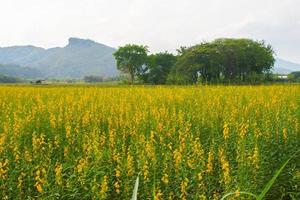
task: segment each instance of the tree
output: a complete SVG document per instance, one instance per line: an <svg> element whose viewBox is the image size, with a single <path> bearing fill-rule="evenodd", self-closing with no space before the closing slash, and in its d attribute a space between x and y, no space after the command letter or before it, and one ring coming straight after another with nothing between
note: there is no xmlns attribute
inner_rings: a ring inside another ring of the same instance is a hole
<svg viewBox="0 0 300 200"><path fill-rule="evenodd" d="M288 75L288 78L292 81L296 82L300 82L300 71L294 71L296 72L292 72L292 73Z"/></svg>
<svg viewBox="0 0 300 200"><path fill-rule="evenodd" d="M114 54L117 64L118 69L124 73L128 73L130 76L130 80L131 84L133 84L135 76L141 73L142 69L142 66L146 63L147 59L148 48L147 46L143 46L132 44L128 44L124 46L119 48Z"/></svg>
<svg viewBox="0 0 300 200"><path fill-rule="evenodd" d="M196 83L199 76L205 81L210 81L219 78L222 71L222 55L218 49L218 46L215 44L206 42L201 44L191 47L186 50L185 51L182 56L180 56L176 65L178 74L182 74L185 78L187 83Z"/></svg>
<svg viewBox="0 0 300 200"><path fill-rule="evenodd" d="M169 73L170 73L171 68L173 67L177 60L176 56L170 53L166 52L162 53L159 53L148 56L148 59L144 69L143 68L143 72L140 77L145 83L158 84L165 84Z"/></svg>
<svg viewBox="0 0 300 200"><path fill-rule="evenodd" d="M275 60L273 55L274 51L270 45L266 45L264 41L254 41L250 39L218 39L213 42L218 46L219 50L223 56L223 62L224 72L223 70L225 80L236 81L244 81L255 75L269 72L274 64Z"/></svg>
<svg viewBox="0 0 300 200"><path fill-rule="evenodd" d="M178 59L176 66L176 71L180 74L190 83L195 83L200 78L206 82L222 81L233 82L248 81L253 80L253 77L257 77L265 73L269 73L275 61L273 54L275 54L271 46L267 45L263 42L255 41L248 39L218 39L212 42L204 42L198 45L193 46L184 50L182 54Z"/></svg>

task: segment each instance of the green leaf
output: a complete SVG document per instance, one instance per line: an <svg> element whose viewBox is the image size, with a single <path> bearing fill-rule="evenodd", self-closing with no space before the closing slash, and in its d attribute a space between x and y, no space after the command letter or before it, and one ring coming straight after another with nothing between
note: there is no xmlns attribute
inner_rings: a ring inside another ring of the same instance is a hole
<svg viewBox="0 0 300 200"><path fill-rule="evenodd" d="M139 176L137 176L137 179L136 179L134 188L133 193L131 200L137 200L137 196L139 183Z"/></svg>
<svg viewBox="0 0 300 200"><path fill-rule="evenodd" d="M292 155L281 167L274 175L271 180L267 183L265 187L258 197L257 200L262 200L273 185L277 178L281 173L286 166L292 158L294 158L298 152L300 152L300 151L297 151L297 152Z"/></svg>
<svg viewBox="0 0 300 200"><path fill-rule="evenodd" d="M240 191L239 193L243 195L246 195L254 197L254 199L257 199L257 196L255 194L248 192ZM226 194L219 200L225 200L227 197L238 194L235 192L231 192Z"/></svg>

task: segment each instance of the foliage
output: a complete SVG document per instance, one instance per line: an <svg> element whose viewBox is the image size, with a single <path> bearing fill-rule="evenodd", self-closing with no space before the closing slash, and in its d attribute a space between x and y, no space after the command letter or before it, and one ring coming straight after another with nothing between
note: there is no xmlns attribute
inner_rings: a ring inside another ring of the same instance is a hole
<svg viewBox="0 0 300 200"><path fill-rule="evenodd" d="M139 86L101 87L81 86L48 86L0 86L0 199L130 199L138 175L139 179L138 199L218 199L232 191L236 191L234 199L242 199L241 191L258 194L281 166L300 146L300 85L254 86L167 86L150 87ZM267 194L266 199L300 199L300 157L296 156L285 168Z"/></svg>
<svg viewBox="0 0 300 200"><path fill-rule="evenodd" d="M215 82L219 81L226 82L241 82L250 81L258 75L265 73L269 73L275 61L273 56L274 52L271 46L267 45L263 42L259 42L248 39L218 39L212 42L206 42L196 45L184 50L176 65L176 71L179 75L184 74L186 78L188 78L187 82L192 83L197 83L199 76L202 80L202 82Z"/></svg>
<svg viewBox="0 0 300 200"><path fill-rule="evenodd" d="M131 84L134 82L134 77L142 72L142 66L146 63L147 59L148 48L145 46L141 46L133 44L128 44L124 46L119 48L114 54L115 58L117 62L117 66L119 70L130 75L130 78Z"/></svg>
<svg viewBox="0 0 300 200"><path fill-rule="evenodd" d="M177 59L173 54L166 52L165 53L161 53L153 54L148 56L148 60L142 73L139 77L145 82L143 83L158 84L165 84L167 81L167 77L175 63L176 63Z"/></svg>

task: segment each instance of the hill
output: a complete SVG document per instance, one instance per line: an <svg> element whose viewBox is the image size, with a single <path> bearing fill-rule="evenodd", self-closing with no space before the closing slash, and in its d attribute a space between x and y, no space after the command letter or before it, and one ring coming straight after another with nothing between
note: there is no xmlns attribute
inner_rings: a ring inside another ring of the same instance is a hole
<svg viewBox="0 0 300 200"><path fill-rule="evenodd" d="M76 38L70 38L67 46L47 49L31 46L17 46L0 48L0 64L12 64L21 66L23 68L28 68L37 70L45 76L43 77L60 78L81 78L87 75L110 76L116 76L118 73L116 66L115 60L112 54L116 51L114 48L89 40Z"/></svg>
<svg viewBox="0 0 300 200"><path fill-rule="evenodd" d="M295 71L300 71L300 64L295 63L278 58L277 57L274 67L274 71L275 73L284 74L288 74Z"/></svg>

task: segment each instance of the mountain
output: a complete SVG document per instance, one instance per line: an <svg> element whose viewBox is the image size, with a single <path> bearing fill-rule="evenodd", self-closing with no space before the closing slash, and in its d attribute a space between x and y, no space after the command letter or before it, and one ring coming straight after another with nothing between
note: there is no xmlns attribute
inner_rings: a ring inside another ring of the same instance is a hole
<svg viewBox="0 0 300 200"><path fill-rule="evenodd" d="M0 48L0 63L5 65L10 64L18 65L24 68L28 68L38 70L44 77L55 78L81 78L88 75L107 76L114 76L118 75L118 71L116 67L116 63L113 54L117 49L86 39L70 38L67 46L47 49L31 46L17 46Z"/></svg>
<svg viewBox="0 0 300 200"><path fill-rule="evenodd" d="M295 71L300 71L300 64L295 63L291 62L278 58L277 57L274 67L274 73L283 74L288 74Z"/></svg>

